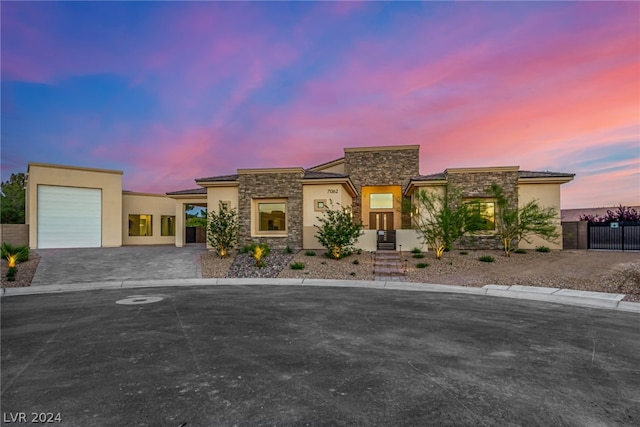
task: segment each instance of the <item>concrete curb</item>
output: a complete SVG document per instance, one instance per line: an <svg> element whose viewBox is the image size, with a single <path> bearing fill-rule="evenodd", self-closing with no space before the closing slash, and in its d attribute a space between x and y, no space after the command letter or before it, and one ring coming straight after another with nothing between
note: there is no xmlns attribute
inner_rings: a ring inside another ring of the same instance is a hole
<svg viewBox="0 0 640 427"><path fill-rule="evenodd" d="M258 278L223 278L197 279L135 280L97 282L51 285L16 288L1 288L0 297L94 290L126 289L168 287L219 286L255 286L260 285L338 287L385 289L424 292L471 294L516 299L520 299L587 307L618 310L628 312L640 313L640 303L621 301L625 295L596 292L591 292L557 288L531 287L515 285L486 285L482 288L409 282L346 280L300 279Z"/></svg>

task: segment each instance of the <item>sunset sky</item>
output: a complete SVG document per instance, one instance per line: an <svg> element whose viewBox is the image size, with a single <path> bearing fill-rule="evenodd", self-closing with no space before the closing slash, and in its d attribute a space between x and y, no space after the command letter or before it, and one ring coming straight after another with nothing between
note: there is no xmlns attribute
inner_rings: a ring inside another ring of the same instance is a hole
<svg viewBox="0 0 640 427"><path fill-rule="evenodd" d="M457 167L518 165L524 170L547 170L577 174L574 181L562 186L562 209L640 203L640 2L529 2L525 3L477 2L5 2L1 2L1 150L2 181L17 172L25 172L29 161L123 170L124 189L160 193L196 187L194 178L234 173L237 168L311 166L342 157L344 147L420 144L422 175Z"/></svg>

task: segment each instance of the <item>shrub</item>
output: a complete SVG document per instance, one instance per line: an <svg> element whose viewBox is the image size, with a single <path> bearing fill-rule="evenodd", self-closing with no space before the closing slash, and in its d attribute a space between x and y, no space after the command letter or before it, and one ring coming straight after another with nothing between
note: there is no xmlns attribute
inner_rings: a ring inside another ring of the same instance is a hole
<svg viewBox="0 0 640 427"><path fill-rule="evenodd" d="M316 253L317 252L308 250L304 252L304 255L307 256L316 256Z"/></svg>
<svg viewBox="0 0 640 427"><path fill-rule="evenodd" d="M344 208L340 206L334 210L331 202L331 207L327 207L323 217L317 218L321 224L320 227L316 225L317 231L316 237L322 246L329 251L330 257L337 260L345 256L344 253L350 249L357 240L361 233L362 225L354 223L352 217L350 208Z"/></svg>
<svg viewBox="0 0 640 427"><path fill-rule="evenodd" d="M491 256L489 255L479 256L478 260L482 262L493 262L496 260Z"/></svg>
<svg viewBox="0 0 640 427"><path fill-rule="evenodd" d="M28 246L14 246L8 243L3 243L0 248L2 258L9 259L10 256L16 256L15 261L18 263L28 261L29 257L29 250Z"/></svg>
<svg viewBox="0 0 640 427"><path fill-rule="evenodd" d="M357 259L353 261L352 264L357 265L359 265L359 259L358 261Z"/></svg>
<svg viewBox="0 0 640 427"><path fill-rule="evenodd" d="M460 255L466 255L469 253L466 251L460 251Z"/></svg>
<svg viewBox="0 0 640 427"><path fill-rule="evenodd" d="M540 247L536 247L536 251L539 252L543 252L545 253L550 252L550 248L549 248L545 246L538 246Z"/></svg>
<svg viewBox="0 0 640 427"><path fill-rule="evenodd" d="M328 263L326 261L322 261L321 263L322 265L326 265Z"/></svg>
<svg viewBox="0 0 640 427"><path fill-rule="evenodd" d="M522 254L526 253L526 250L521 248L519 248L513 251L513 252L517 253Z"/></svg>
<svg viewBox="0 0 640 427"><path fill-rule="evenodd" d="M288 254L292 254L293 253L293 249L288 245L287 245L284 250L284 253Z"/></svg>
<svg viewBox="0 0 640 427"><path fill-rule="evenodd" d="M415 248L411 249L411 253L418 254L420 254L422 252L420 248L414 247Z"/></svg>
<svg viewBox="0 0 640 427"><path fill-rule="evenodd" d="M420 268L425 268L429 266L429 263L419 263L415 265L417 266L415 267Z"/></svg>
<svg viewBox="0 0 640 427"><path fill-rule="evenodd" d="M425 255L421 253L414 253L413 258L420 259L425 257Z"/></svg>
<svg viewBox="0 0 640 427"><path fill-rule="evenodd" d="M302 270L305 268L305 264L300 262L295 262L290 264L290 268L293 270Z"/></svg>
<svg viewBox="0 0 640 427"><path fill-rule="evenodd" d="M210 244L217 252L222 259L227 256L229 251L237 244L238 240L239 222L236 209L229 210L226 206L220 203L218 212L209 212L207 224L207 239Z"/></svg>
<svg viewBox="0 0 640 427"><path fill-rule="evenodd" d="M351 276L355 276L356 274L356 272L351 272L350 274Z"/></svg>
<svg viewBox="0 0 640 427"><path fill-rule="evenodd" d="M268 244L264 243L259 244L257 243L253 243L244 247L243 250L246 250L256 261L256 267L264 267L265 263L263 260L264 257L268 256L270 252L270 248Z"/></svg>

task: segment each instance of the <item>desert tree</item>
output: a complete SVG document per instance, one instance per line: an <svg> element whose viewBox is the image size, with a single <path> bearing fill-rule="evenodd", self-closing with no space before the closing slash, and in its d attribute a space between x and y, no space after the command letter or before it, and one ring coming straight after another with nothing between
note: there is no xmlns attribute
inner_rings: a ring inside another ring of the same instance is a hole
<svg viewBox="0 0 640 427"><path fill-rule="evenodd" d="M229 209L227 206L220 203L218 212L209 212L207 224L207 239L209 243L217 252L222 259L227 256L229 251L237 244L238 240L239 222L236 209Z"/></svg>
<svg viewBox="0 0 640 427"><path fill-rule="evenodd" d="M543 207L534 199L521 206L514 205L511 200L505 196L504 191L500 186L494 183L490 187L489 191L496 200L497 207L496 218L496 229L502 241L505 256L509 257L512 249L517 248L521 240L531 244L531 237L538 236L550 242L557 242L560 236L558 231L556 222L558 217L558 211L552 207Z"/></svg>

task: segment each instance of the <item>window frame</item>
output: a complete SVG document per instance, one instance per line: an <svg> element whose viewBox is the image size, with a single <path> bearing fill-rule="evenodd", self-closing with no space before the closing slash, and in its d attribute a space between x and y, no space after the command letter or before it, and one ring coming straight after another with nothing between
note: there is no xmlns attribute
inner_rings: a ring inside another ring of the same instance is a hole
<svg viewBox="0 0 640 427"><path fill-rule="evenodd" d="M481 208L482 205L492 205L493 215L489 221L493 226L490 228L480 228L473 231L478 232L494 233L497 231L496 224L496 219L497 201L492 198L483 198L479 199L469 199L464 201L464 203L467 207L467 209L474 209L474 206L477 205L480 216L483 220L486 217L482 215L483 211Z"/></svg>
<svg viewBox="0 0 640 427"><path fill-rule="evenodd" d="M161 215L161 217L160 232L162 237L171 237L177 235L175 234L176 228L176 216L174 215ZM166 219L172 219L171 230L168 230L174 234L164 234L164 227L163 227L165 218Z"/></svg>
<svg viewBox="0 0 640 427"><path fill-rule="evenodd" d="M378 211L379 210L387 210L394 209L395 200L394 199L395 197L393 192L377 193L373 193L373 192L369 194L369 209ZM377 207L373 207L372 204L372 198L378 195L390 195L391 197L391 206Z"/></svg>
<svg viewBox="0 0 640 427"><path fill-rule="evenodd" d="M271 199L253 199L252 208L253 211L252 216L252 236L259 237L288 237L288 199L284 198L273 198ZM284 230L261 230L260 205L263 204L284 204Z"/></svg>
<svg viewBox="0 0 640 427"><path fill-rule="evenodd" d="M129 214L128 217L129 222L128 233L128 237L153 237L153 214ZM148 223L146 227L145 227L149 234L131 234L132 226L131 221L132 223L131 217L138 217L138 225L142 222L140 220L143 216L148 218Z"/></svg>

